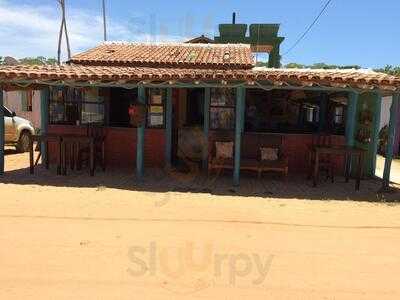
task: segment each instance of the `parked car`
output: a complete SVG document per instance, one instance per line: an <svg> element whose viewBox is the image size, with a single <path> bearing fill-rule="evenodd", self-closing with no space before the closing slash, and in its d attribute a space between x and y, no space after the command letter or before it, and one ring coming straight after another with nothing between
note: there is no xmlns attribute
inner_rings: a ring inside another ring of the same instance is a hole
<svg viewBox="0 0 400 300"><path fill-rule="evenodd" d="M34 134L35 130L33 125L30 121L20 117L16 116L15 112L10 111L8 108L4 107L5 139L5 144L15 146L18 152L27 152L29 149L29 142L30 136Z"/></svg>

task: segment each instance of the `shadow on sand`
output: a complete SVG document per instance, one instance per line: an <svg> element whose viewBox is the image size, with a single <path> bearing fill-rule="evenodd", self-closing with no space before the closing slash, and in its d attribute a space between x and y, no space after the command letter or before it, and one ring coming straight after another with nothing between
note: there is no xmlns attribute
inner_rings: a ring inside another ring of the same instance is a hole
<svg viewBox="0 0 400 300"><path fill-rule="evenodd" d="M392 193L378 193L382 183L376 179L362 180L360 191L355 191L354 180L346 184L343 177L337 177L334 184L322 178L317 188L312 187L311 181L306 180L304 174L292 174L287 181L276 174L265 174L262 179L258 179L255 173L245 173L241 175L241 183L239 187L233 187L231 173L219 174L213 174L209 177L199 172L179 172L175 170L147 169L144 178L139 181L131 169L108 170L104 172L97 170L94 177L90 177L87 170L77 171L69 171L67 176L60 176L56 174L56 169L54 164L49 171L40 165L35 168L35 175L29 174L29 168L7 171L4 176L0 177L0 182L7 184L48 186L61 187L108 189L121 189L131 191L158 192L160 193L175 192L200 193L227 196L256 197L275 199L299 199L322 200L345 200L379 202L400 202L400 191L399 186L393 186ZM13 153L11 149L9 153Z"/></svg>

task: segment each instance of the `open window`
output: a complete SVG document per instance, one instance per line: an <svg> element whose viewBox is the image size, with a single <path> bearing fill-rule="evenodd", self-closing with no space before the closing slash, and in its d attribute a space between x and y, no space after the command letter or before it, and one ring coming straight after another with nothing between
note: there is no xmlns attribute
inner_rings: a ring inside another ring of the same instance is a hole
<svg viewBox="0 0 400 300"><path fill-rule="evenodd" d="M63 88L54 87L50 89L49 114L49 118L50 124L58 124L75 125L93 123L104 124L104 116L105 96L106 90L98 88L79 88L61 87Z"/></svg>

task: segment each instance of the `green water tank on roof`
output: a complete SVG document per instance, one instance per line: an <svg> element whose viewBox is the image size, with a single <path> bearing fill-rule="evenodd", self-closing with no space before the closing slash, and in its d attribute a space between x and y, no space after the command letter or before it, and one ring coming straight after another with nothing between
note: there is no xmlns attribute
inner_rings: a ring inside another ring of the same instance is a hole
<svg viewBox="0 0 400 300"><path fill-rule="evenodd" d="M222 41L228 40L232 42L242 42L245 40L246 36L247 28L247 24L220 24L219 26L220 38Z"/></svg>
<svg viewBox="0 0 400 300"><path fill-rule="evenodd" d="M261 38L265 39L274 38L278 36L278 32L280 27L280 24L251 24L249 28L250 33L250 37L253 41L253 39Z"/></svg>

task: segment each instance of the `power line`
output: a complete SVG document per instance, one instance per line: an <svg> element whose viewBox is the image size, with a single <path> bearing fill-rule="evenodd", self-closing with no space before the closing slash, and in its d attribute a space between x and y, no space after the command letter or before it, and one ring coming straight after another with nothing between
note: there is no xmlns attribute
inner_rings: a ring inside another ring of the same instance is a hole
<svg viewBox="0 0 400 300"><path fill-rule="evenodd" d="M328 0L323 7L317 16L312 23L308 26L306 30L297 40L283 55L286 55L294 49L304 38L310 31L312 28L317 22L329 5L332 1L333 0Z"/></svg>

